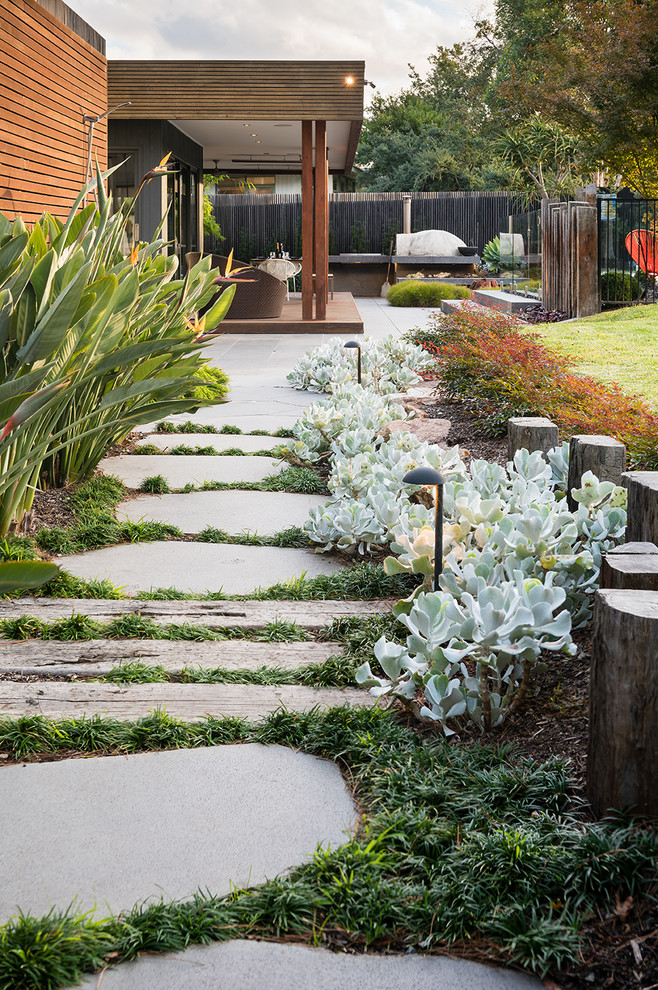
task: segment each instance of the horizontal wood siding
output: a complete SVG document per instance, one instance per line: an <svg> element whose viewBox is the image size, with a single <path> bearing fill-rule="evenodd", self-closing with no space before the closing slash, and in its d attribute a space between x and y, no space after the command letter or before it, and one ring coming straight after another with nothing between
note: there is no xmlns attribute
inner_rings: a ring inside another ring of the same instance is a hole
<svg viewBox="0 0 658 990"><path fill-rule="evenodd" d="M87 162L87 126L82 115L104 113L107 108L107 63L103 54L50 13L37 0L3 0L0 16L0 88L4 96L0 106L0 211L10 218L20 214L27 223L32 223L45 209L61 218L66 216L84 182ZM107 143L106 120L95 126L92 160L103 168L107 167Z"/></svg>
<svg viewBox="0 0 658 990"><path fill-rule="evenodd" d="M283 120L361 120L363 116L363 87L364 63L359 61L113 61L109 62L109 103L114 105L130 100L133 104L118 111L114 117L128 119L199 119L240 120L249 118ZM348 75L355 80L350 87L344 82Z"/></svg>

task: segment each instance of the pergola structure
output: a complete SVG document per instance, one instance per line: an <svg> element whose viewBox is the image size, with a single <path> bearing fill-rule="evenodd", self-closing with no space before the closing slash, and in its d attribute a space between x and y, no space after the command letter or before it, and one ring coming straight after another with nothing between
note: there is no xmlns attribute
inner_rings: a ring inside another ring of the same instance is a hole
<svg viewBox="0 0 658 990"><path fill-rule="evenodd" d="M364 62L358 61L110 61L108 65L108 107L115 107L109 122L109 152L141 148L144 165L151 168L159 152L166 153L174 143L176 158L187 160L192 167L189 198L194 200L197 244L203 244L202 171L247 169L252 173L262 172L302 173L302 319L325 320L328 294L328 173L345 174L351 172L363 118ZM145 188L141 237L149 237L167 202L166 178L160 178ZM198 187L192 197L192 183Z"/></svg>

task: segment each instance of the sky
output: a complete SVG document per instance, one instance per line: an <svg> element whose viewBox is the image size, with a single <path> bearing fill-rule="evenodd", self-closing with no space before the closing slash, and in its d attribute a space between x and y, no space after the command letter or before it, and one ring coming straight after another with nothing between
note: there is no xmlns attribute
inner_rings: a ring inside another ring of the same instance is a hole
<svg viewBox="0 0 658 990"><path fill-rule="evenodd" d="M375 83L379 93L386 95L400 91L408 82L408 63L423 73L427 57L440 45L449 46L470 36L475 18L492 7L490 0L343 0L232 0L195 0L194 4L173 0L68 0L69 5L106 39L109 59L343 59L366 60L366 78ZM376 91L366 86L367 97Z"/></svg>

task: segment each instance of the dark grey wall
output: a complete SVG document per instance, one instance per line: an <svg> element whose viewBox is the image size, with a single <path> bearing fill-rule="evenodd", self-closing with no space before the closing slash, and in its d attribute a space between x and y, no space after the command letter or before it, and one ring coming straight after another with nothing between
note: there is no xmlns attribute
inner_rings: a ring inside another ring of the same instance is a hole
<svg viewBox="0 0 658 990"><path fill-rule="evenodd" d="M203 148L169 122L157 120L153 121L113 120L110 116L108 131L108 150L110 154L123 153L136 157L136 172L137 180L157 165L168 152L181 161L202 171L203 165ZM136 219L139 224L139 235L141 240L150 240L162 218L161 194L159 180L147 184L141 192L136 209Z"/></svg>

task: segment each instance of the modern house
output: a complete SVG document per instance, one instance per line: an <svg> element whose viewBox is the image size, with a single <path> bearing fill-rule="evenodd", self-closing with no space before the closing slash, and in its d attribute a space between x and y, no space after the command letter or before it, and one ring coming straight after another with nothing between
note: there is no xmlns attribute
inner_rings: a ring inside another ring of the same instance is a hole
<svg viewBox="0 0 658 990"><path fill-rule="evenodd" d="M198 250L203 242L203 172L301 178L303 201L302 238L303 245L302 314L305 320L326 320L328 271L328 176L350 174L363 120L364 62L347 61L106 61L104 40L61 0L4 0L0 16L0 82L4 96L0 109L0 211L11 217L20 214L29 224L45 209L61 217L68 212L88 173L90 160L102 167L123 163L109 181L117 201L130 196L143 175L171 151L176 174L155 178L145 187L135 210L133 239L150 239L167 209L168 237L183 266L186 252Z"/></svg>

